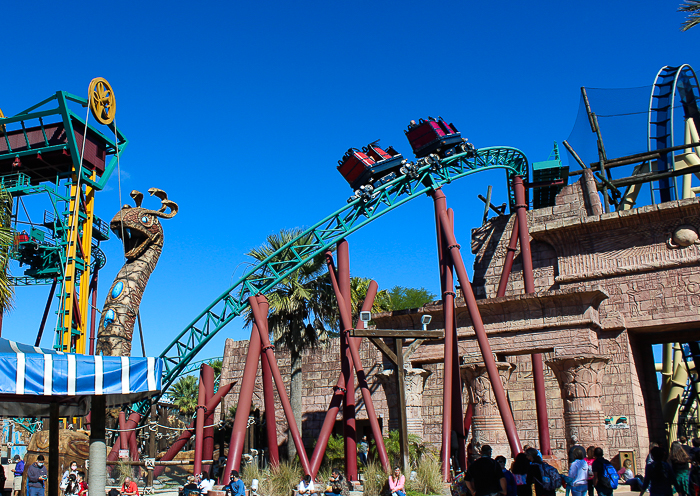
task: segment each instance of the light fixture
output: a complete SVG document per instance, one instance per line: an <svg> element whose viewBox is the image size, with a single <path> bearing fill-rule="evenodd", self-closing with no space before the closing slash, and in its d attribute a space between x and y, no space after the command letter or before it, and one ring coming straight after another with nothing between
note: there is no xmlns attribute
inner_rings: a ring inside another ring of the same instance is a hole
<svg viewBox="0 0 700 496"><path fill-rule="evenodd" d="M360 319L363 323L363 327L366 329L368 327L368 323L371 319L371 312L367 311L361 311L360 314Z"/></svg>
<svg viewBox="0 0 700 496"><path fill-rule="evenodd" d="M430 315L426 314L421 316L421 322L423 329L423 330L427 330L428 323L429 325L433 317Z"/></svg>

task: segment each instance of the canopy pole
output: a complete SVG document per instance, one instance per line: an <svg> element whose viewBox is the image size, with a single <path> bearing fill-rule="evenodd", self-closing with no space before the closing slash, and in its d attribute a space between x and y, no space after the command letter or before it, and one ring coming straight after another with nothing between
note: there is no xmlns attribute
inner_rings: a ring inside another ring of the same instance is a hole
<svg viewBox="0 0 700 496"><path fill-rule="evenodd" d="M59 496L59 438L59 403L56 401L50 404L49 433L48 475L48 480L44 486L48 485L48 491L47 496Z"/></svg>
<svg viewBox="0 0 700 496"><path fill-rule="evenodd" d="M106 476L106 436L105 423L106 401L105 396L92 396L91 403L91 414L89 456L88 484L90 491L94 494L100 495L105 494Z"/></svg>

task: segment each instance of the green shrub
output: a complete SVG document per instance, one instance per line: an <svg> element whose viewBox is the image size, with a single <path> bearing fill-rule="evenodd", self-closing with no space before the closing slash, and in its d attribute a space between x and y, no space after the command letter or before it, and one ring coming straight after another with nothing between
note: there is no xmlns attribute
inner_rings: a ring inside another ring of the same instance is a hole
<svg viewBox="0 0 700 496"><path fill-rule="evenodd" d="M402 461L400 457L400 442L399 431L393 429L389 434L388 438L384 438L384 442L391 467L402 466ZM412 467L416 467L421 458L427 453L430 453L430 449L425 445L420 437L414 434L409 433L408 437L409 453L409 462ZM378 459L378 455L376 447L372 442L370 449L370 454L374 459Z"/></svg>
<svg viewBox="0 0 700 496"><path fill-rule="evenodd" d="M257 479L259 483L258 494L264 494L266 495L270 493L269 486L270 485L269 480L271 476L269 469L262 470L255 464L251 464L243 467L241 477L247 489L251 488L252 479Z"/></svg>
<svg viewBox="0 0 700 496"><path fill-rule="evenodd" d="M271 467L269 475L267 479L267 492L257 491L266 496L289 496L297 487L303 476L302 470L299 464L295 462L292 463L284 461L276 467Z"/></svg>
<svg viewBox="0 0 700 496"><path fill-rule="evenodd" d="M364 496L380 496L384 491L388 489L388 475L378 463L373 462L369 462L364 471L364 477L363 486Z"/></svg>
<svg viewBox="0 0 700 496"><path fill-rule="evenodd" d="M412 488L418 490L423 493L428 495L435 494L441 494L443 490L443 486L441 465L438 459L431 454L422 457L417 468L417 480L412 483L416 486Z"/></svg>

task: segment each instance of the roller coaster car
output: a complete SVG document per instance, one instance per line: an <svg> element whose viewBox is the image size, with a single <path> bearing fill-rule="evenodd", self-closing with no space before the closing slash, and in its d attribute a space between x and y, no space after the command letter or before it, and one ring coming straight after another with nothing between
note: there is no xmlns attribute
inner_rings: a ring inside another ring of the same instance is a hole
<svg viewBox="0 0 700 496"><path fill-rule="evenodd" d="M461 137L461 134L452 123L448 124L439 116L437 120L429 116L427 120L420 119L417 124L412 120L409 126L405 133L416 157L419 158L425 157L433 153L437 154L441 158L445 158L456 153L474 151L474 146Z"/></svg>
<svg viewBox="0 0 700 496"><path fill-rule="evenodd" d="M405 161L404 157L391 146L385 150L377 146L378 140L371 143L361 151L355 148L350 148L339 162L338 170L354 190L367 184L377 187L395 178L397 173Z"/></svg>

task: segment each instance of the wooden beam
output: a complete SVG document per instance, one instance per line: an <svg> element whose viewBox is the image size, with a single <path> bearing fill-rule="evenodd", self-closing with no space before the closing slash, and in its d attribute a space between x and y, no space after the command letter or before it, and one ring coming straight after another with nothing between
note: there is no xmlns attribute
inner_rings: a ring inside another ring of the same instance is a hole
<svg viewBox="0 0 700 496"><path fill-rule="evenodd" d="M412 354L416 351L417 347L425 341L424 339L417 339L407 348L406 352L403 355L403 360L408 362Z"/></svg>
<svg viewBox="0 0 700 496"><path fill-rule="evenodd" d="M444 330L406 330L384 329L355 329L350 331L350 335L354 337L372 337L391 338L408 339L412 338L421 339L444 339Z"/></svg>
<svg viewBox="0 0 700 496"><path fill-rule="evenodd" d="M398 360L397 357L391 349L387 345L385 342L378 338L372 337L367 337L395 366Z"/></svg>

